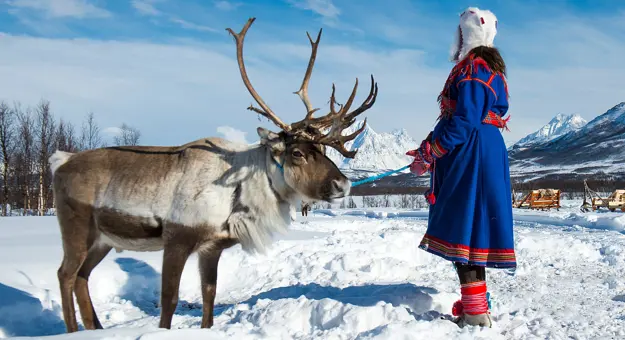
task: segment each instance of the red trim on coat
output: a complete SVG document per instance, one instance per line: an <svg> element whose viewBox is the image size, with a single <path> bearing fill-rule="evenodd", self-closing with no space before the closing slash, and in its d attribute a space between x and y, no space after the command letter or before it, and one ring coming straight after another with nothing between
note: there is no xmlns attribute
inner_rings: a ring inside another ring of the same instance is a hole
<svg viewBox="0 0 625 340"><path fill-rule="evenodd" d="M460 244L453 244L437 238L427 234L423 237L419 247L426 247L430 251L447 257L456 258L462 258L472 262L478 262L482 263L486 262L507 263L516 263L516 258L514 249L495 249L473 248Z"/></svg>
<svg viewBox="0 0 625 340"><path fill-rule="evenodd" d="M437 158L440 158L445 155L448 151L444 148L442 146L440 143L439 139L436 139L431 145L431 151L433 155Z"/></svg>
<svg viewBox="0 0 625 340"><path fill-rule="evenodd" d="M507 126L508 121L510 120L510 115L509 117L504 119L499 115L491 111L489 111L487 115L483 120L482 123L493 125L499 128L505 129L509 132L509 128Z"/></svg>
<svg viewBox="0 0 625 340"><path fill-rule="evenodd" d="M495 96L496 100L498 97L496 92L490 85L490 84L478 78L474 78L466 77L468 78L461 79L456 85L457 89L461 83L465 81L470 81L472 80L477 81L483 84L491 90Z"/></svg>

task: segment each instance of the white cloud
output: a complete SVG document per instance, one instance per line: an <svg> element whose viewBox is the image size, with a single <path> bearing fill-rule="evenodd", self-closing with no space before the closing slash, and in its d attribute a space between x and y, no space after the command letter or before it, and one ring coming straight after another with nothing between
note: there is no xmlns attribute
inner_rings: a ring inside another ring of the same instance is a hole
<svg viewBox="0 0 625 340"><path fill-rule="evenodd" d="M332 0L286 0L286 2L296 8L313 12L321 17L321 23L325 26L343 31L362 35L369 24L370 23L369 18L372 14L367 13L366 18L367 25L363 25L361 21L356 20L355 22L349 23L345 20L339 20L339 16L344 12L336 6ZM343 3L342 7L346 6L365 7L355 0L353 3ZM376 27L376 31L381 28Z"/></svg>
<svg viewBox="0 0 625 340"><path fill-rule="evenodd" d="M150 16L158 16L162 14L160 10L157 9L154 5L155 1L151 0L133 0L132 5L140 14Z"/></svg>
<svg viewBox="0 0 625 340"><path fill-rule="evenodd" d="M113 137L121 135L123 131L122 130L121 128L117 127L108 127L104 129L103 128L102 133L107 137Z"/></svg>
<svg viewBox="0 0 625 340"><path fill-rule="evenodd" d="M139 14L154 17L165 16L169 22L176 24L185 29L203 32L217 32L217 30L211 27L197 24L166 13L156 8L155 4L164 0L132 0L132 6L136 9Z"/></svg>
<svg viewBox="0 0 625 340"><path fill-rule="evenodd" d="M224 11L232 11L236 9L242 5L241 3L237 3L230 1L225 1L221 0L223 1L215 1L214 6L218 9Z"/></svg>
<svg viewBox="0 0 625 340"><path fill-rule="evenodd" d="M185 29L206 32L217 32L217 30L211 27L197 24L170 14L164 12L156 8L154 4L165 0L133 0L132 4L139 14L147 16L157 17L164 16L169 22L174 23Z"/></svg>
<svg viewBox="0 0 625 340"><path fill-rule="evenodd" d="M196 24L179 18L171 17L170 21L179 25L183 28L192 30L208 32L218 32L218 30L214 29L214 28L202 25Z"/></svg>
<svg viewBox="0 0 625 340"><path fill-rule="evenodd" d="M84 19L85 18L103 18L110 17L112 14L105 9L96 6L86 0L12 0L5 2L13 9L12 13L19 15L21 10L32 10L42 12L47 16L56 18L69 17Z"/></svg>
<svg viewBox="0 0 625 340"><path fill-rule="evenodd" d="M218 127L217 128L217 132L223 135L225 139L235 142L243 143L246 144L250 144L250 142L246 140L246 137L247 133L238 129L228 126L220 126Z"/></svg>
<svg viewBox="0 0 625 340"><path fill-rule="evenodd" d="M301 9L313 11L326 19L337 19L341 12L334 4L332 0L286 0L294 6Z"/></svg>

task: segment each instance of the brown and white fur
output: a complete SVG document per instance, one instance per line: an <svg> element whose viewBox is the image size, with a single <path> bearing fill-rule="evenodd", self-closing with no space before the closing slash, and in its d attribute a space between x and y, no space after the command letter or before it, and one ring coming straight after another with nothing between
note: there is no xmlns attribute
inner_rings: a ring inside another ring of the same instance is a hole
<svg viewBox="0 0 625 340"><path fill-rule="evenodd" d="M265 251L275 233L284 232L290 223L294 205L303 200L320 200L330 202L348 195L351 183L325 154L324 146L291 140L283 133L277 134L259 127L260 145L244 145L217 138L201 139L178 147L152 147L142 146L102 148L75 153L58 151L49 158L53 179L53 187L64 252L62 263L58 271L64 318L68 332L78 331L73 297L75 293L85 329L102 328L89 295L88 280L90 273L112 249L138 251L163 251L160 328L169 328L177 304L180 279L186 261L191 253L198 252L203 300L202 328L212 327L218 263L222 251L238 243L249 253ZM283 174L278 165L283 164Z"/></svg>

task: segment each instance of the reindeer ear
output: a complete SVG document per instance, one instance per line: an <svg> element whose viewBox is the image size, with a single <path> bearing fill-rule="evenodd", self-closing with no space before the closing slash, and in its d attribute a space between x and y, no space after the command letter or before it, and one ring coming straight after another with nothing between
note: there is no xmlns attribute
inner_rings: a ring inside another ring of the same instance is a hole
<svg viewBox="0 0 625 340"><path fill-rule="evenodd" d="M257 132L261 140L261 144L269 144L269 143L277 141L279 139L279 135L267 129L261 127L257 127Z"/></svg>
<svg viewBox="0 0 625 340"><path fill-rule="evenodd" d="M274 153L279 153L283 152L286 148L284 141L280 136L280 135L264 128L258 126L257 132L261 140L260 139L260 144L270 146Z"/></svg>

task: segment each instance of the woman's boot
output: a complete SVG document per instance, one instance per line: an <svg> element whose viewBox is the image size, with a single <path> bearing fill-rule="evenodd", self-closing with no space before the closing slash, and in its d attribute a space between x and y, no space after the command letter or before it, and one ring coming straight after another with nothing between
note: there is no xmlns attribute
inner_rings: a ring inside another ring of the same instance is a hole
<svg viewBox="0 0 625 340"><path fill-rule="evenodd" d="M485 267L457 263L455 264L461 285L461 299L454 304L452 312L457 317L454 321L459 327L463 327L467 325L475 326L492 327L492 322L488 308L487 289L485 277Z"/></svg>

